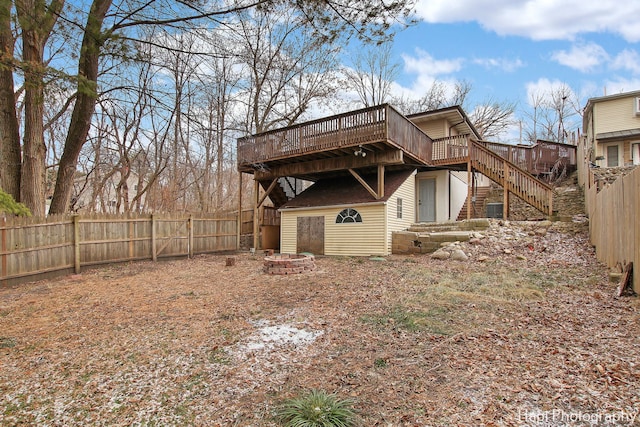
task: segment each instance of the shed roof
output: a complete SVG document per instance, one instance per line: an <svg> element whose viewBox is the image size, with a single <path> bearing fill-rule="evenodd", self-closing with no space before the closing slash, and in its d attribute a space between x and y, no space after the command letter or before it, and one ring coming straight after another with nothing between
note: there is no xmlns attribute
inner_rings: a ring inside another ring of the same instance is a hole
<svg viewBox="0 0 640 427"><path fill-rule="evenodd" d="M404 182L413 174L414 169L398 171L385 172L385 190L383 199L376 199L351 175L342 177L319 180L299 195L293 199L284 204L281 209L301 208L353 204L358 204L387 201ZM377 188L377 174L361 176L371 188Z"/></svg>

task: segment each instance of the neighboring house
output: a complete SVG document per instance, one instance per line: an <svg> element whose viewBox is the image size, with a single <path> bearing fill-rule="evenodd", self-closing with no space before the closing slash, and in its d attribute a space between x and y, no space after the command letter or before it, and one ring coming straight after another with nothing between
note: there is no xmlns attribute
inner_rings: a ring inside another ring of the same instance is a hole
<svg viewBox="0 0 640 427"><path fill-rule="evenodd" d="M583 127L587 153L584 154L596 166L609 168L636 165L640 164L640 91L629 92L593 98L589 99L584 109L583 120Z"/></svg>
<svg viewBox="0 0 640 427"><path fill-rule="evenodd" d="M497 154L484 142L461 108L457 106L413 115L405 117L388 104L346 113L238 139L238 170L243 174L252 174L255 182L255 218L260 219L259 212L267 196L280 213L280 250L285 253L311 252L317 254L340 255L387 255L391 253L391 232L407 229L414 222L437 222L457 219L461 209L474 203L477 190L493 181L504 187L504 216L508 215L510 195L515 194L547 215L552 214L552 189L513 163ZM301 193L287 195L282 186L282 177L294 178L315 183ZM259 223L254 226L254 246L258 247ZM467 209L467 217L471 217L471 210Z"/></svg>
<svg viewBox="0 0 640 427"><path fill-rule="evenodd" d="M135 207L131 206L134 202L134 198L139 192L140 181L138 175L133 173L129 173L124 181L122 179L120 171L116 170L113 174L99 180L90 175L89 178L82 176L77 177L74 181L74 192L72 198L72 209L77 212L123 213L129 211L138 211ZM145 198L144 193L136 204L136 206L144 206Z"/></svg>

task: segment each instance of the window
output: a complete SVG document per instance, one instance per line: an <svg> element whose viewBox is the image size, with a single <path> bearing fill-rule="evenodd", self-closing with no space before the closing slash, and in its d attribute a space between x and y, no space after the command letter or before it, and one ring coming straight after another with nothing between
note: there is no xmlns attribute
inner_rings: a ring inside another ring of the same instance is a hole
<svg viewBox="0 0 640 427"><path fill-rule="evenodd" d="M402 219L403 215L403 211L402 213L403 208L402 203L403 203L403 199L401 198L397 198L397 219Z"/></svg>
<svg viewBox="0 0 640 427"><path fill-rule="evenodd" d="M640 165L640 142L636 143L634 141L631 146L631 153L632 161L633 165Z"/></svg>
<svg viewBox="0 0 640 427"><path fill-rule="evenodd" d="M635 114L636 116L640 115L640 97L636 97L635 100Z"/></svg>
<svg viewBox="0 0 640 427"><path fill-rule="evenodd" d="M607 157L606 162L607 160L607 167L618 167L619 165L618 150L618 145L609 145L606 149Z"/></svg>
<svg viewBox="0 0 640 427"><path fill-rule="evenodd" d="M362 223L362 216L354 209L348 208L343 210L337 215L336 219L336 223Z"/></svg>

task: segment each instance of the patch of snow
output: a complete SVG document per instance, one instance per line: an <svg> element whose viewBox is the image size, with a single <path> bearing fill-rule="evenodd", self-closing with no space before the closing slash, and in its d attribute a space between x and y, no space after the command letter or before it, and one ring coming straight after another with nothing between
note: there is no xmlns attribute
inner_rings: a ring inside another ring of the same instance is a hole
<svg viewBox="0 0 640 427"><path fill-rule="evenodd" d="M272 350L277 347L286 346L303 347L308 345L315 341L318 336L322 335L322 331L309 331L297 328L291 325L283 324L270 326L264 322L259 323L260 328L257 332L250 336L247 341L242 347L246 350L250 351L265 350Z"/></svg>

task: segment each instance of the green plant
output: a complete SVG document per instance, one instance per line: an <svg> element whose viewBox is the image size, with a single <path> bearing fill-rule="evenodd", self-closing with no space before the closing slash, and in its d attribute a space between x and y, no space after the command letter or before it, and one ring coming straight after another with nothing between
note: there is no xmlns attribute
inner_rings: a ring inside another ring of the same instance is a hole
<svg viewBox="0 0 640 427"><path fill-rule="evenodd" d="M352 401L339 399L336 395L327 393L319 390L313 390L301 397L293 398L285 402L277 412L277 416L285 427L347 427L356 425L356 414L351 406Z"/></svg>
<svg viewBox="0 0 640 427"><path fill-rule="evenodd" d="M16 202L13 197L9 194L5 192L0 189L0 213L6 213L19 216L24 216L28 217L32 216L31 211L24 204Z"/></svg>
<svg viewBox="0 0 640 427"><path fill-rule="evenodd" d="M374 366L377 368L383 368L387 367L387 363L386 359L382 358L376 358L374 362Z"/></svg>

